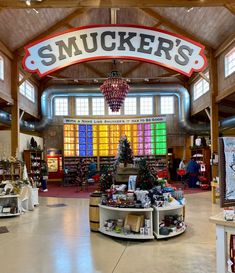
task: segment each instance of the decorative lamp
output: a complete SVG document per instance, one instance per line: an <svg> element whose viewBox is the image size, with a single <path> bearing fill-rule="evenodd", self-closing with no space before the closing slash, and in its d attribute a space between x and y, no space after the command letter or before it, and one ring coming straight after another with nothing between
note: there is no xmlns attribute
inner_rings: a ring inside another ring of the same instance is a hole
<svg viewBox="0 0 235 273"><path fill-rule="evenodd" d="M113 113L114 112L118 112L122 105L127 94L129 90L129 86L126 81L122 78L120 73L118 71L114 70L108 75L107 81L106 79L100 87L100 89L105 98L105 99L109 106Z"/></svg>

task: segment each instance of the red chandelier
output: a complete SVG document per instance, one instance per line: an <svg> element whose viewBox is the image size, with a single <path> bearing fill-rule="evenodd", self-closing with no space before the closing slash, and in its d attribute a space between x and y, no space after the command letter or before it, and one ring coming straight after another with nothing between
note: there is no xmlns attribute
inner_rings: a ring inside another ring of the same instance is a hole
<svg viewBox="0 0 235 273"><path fill-rule="evenodd" d="M118 71L112 71L109 75L107 80L105 80L103 84L100 87L101 91L105 98L112 112L118 112L122 105L127 94L129 90L129 86L125 80L123 79Z"/></svg>

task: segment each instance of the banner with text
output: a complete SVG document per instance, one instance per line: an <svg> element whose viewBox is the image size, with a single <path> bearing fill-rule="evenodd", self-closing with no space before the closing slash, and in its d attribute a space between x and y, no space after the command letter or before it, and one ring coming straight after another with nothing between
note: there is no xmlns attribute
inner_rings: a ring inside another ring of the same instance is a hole
<svg viewBox="0 0 235 273"><path fill-rule="evenodd" d="M142 118L124 119L83 119L65 118L64 120L64 124L120 124L145 123L165 122L166 122L166 117L164 116L160 116L162 117L152 117Z"/></svg>
<svg viewBox="0 0 235 273"><path fill-rule="evenodd" d="M37 72L40 76L44 76L50 73L70 65L77 63L85 62L93 60L110 59L127 59L147 62L166 67L188 76L195 72L203 71L206 67L207 63L206 57L204 53L204 46L186 37L166 31L154 28L131 25L97 25L93 26L86 26L65 31L61 33L52 35L30 44L25 47L25 55L23 61L23 65L24 69L32 73Z"/></svg>

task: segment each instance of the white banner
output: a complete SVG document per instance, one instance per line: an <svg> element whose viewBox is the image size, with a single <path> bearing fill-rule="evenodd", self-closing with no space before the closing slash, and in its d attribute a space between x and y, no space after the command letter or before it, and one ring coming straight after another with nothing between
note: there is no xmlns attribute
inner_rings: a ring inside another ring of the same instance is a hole
<svg viewBox="0 0 235 273"><path fill-rule="evenodd" d="M23 65L24 69L32 73L37 72L41 77L67 66L78 63L101 59L128 59L141 61L163 66L174 70L185 75L190 76L194 72L202 71L206 68L207 62L204 52L204 46L183 36L169 32L148 27L129 25L98 25L94 26L87 26L65 31L65 32L48 36L25 47L25 55L23 61Z"/></svg>
<svg viewBox="0 0 235 273"><path fill-rule="evenodd" d="M124 119L83 119L65 118L64 120L64 124L105 124L126 124L151 123L162 122L166 122L166 118L165 116L161 116L159 117L152 117L142 118Z"/></svg>

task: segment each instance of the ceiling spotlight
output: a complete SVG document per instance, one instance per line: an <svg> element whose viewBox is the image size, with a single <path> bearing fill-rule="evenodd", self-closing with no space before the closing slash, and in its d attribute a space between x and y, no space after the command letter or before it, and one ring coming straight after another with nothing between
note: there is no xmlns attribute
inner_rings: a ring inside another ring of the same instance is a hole
<svg viewBox="0 0 235 273"><path fill-rule="evenodd" d="M33 7L33 11L38 14L40 12L34 8Z"/></svg>
<svg viewBox="0 0 235 273"><path fill-rule="evenodd" d="M94 83L98 83L98 80L97 79L93 79L93 80Z"/></svg>
<svg viewBox="0 0 235 273"><path fill-rule="evenodd" d="M27 6L31 6L31 0L26 0L25 2Z"/></svg>
<svg viewBox="0 0 235 273"><path fill-rule="evenodd" d="M145 82L149 82L149 79L147 78L144 79Z"/></svg>

